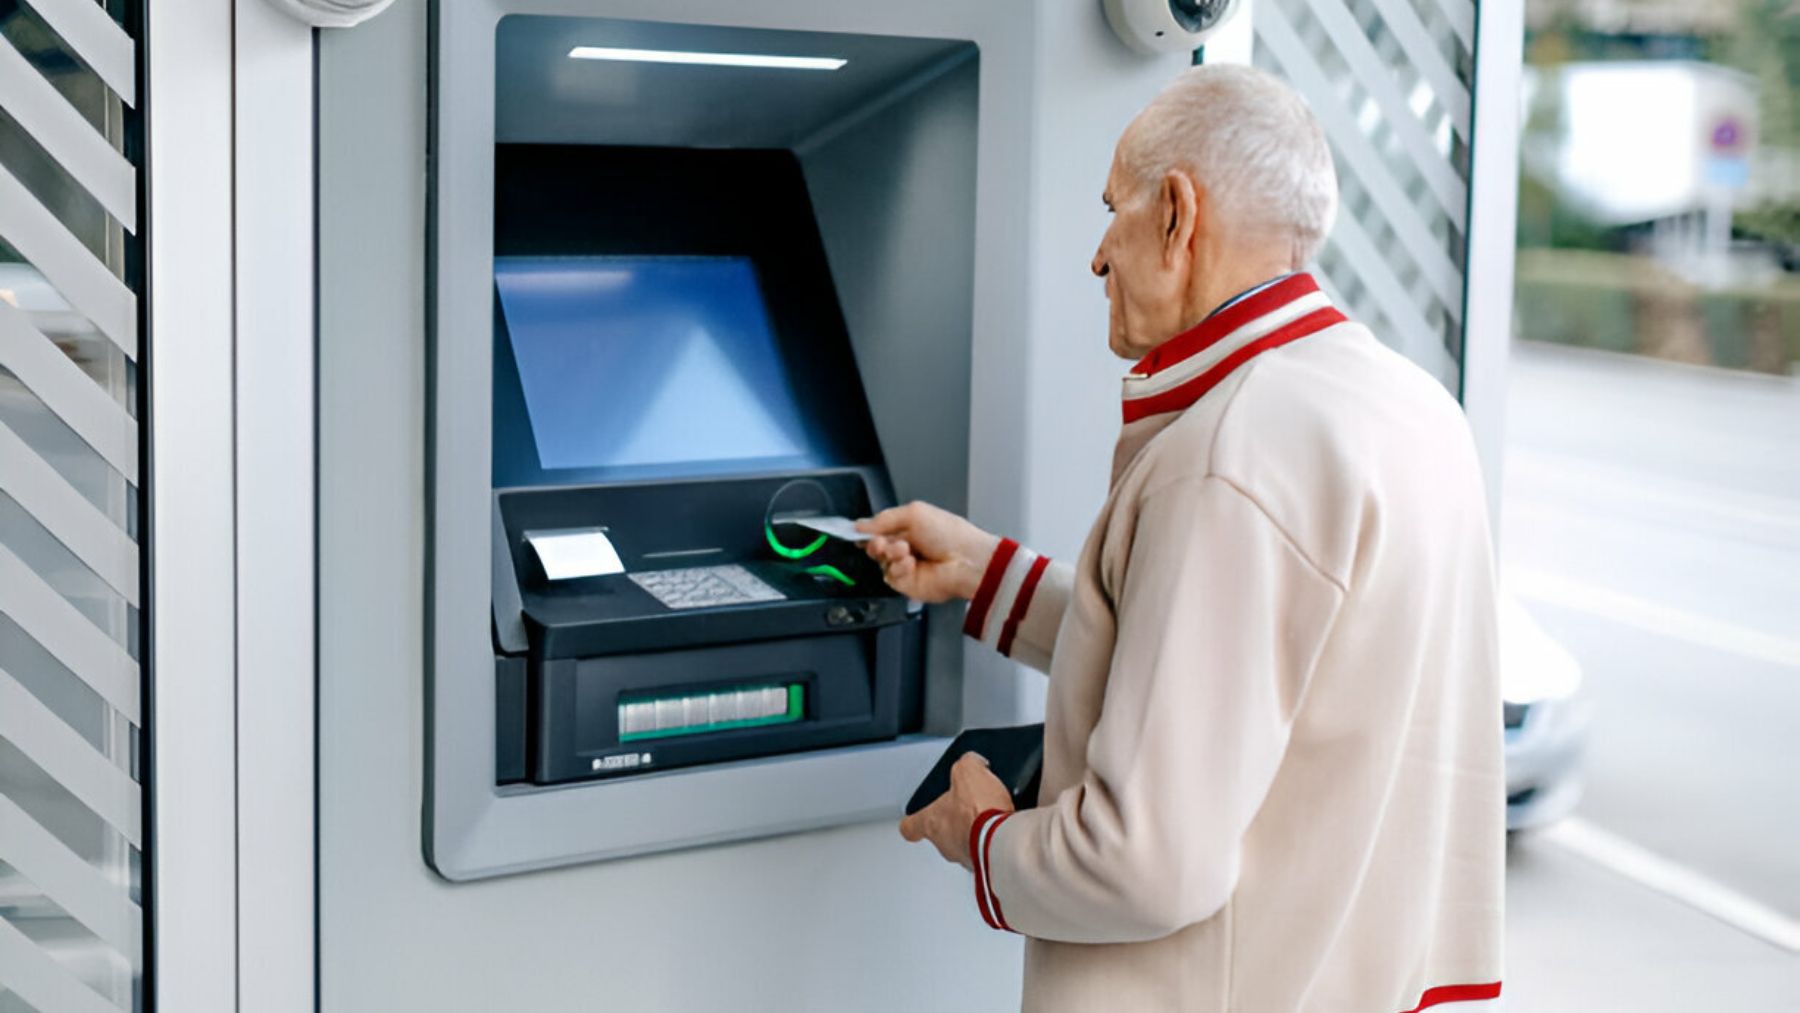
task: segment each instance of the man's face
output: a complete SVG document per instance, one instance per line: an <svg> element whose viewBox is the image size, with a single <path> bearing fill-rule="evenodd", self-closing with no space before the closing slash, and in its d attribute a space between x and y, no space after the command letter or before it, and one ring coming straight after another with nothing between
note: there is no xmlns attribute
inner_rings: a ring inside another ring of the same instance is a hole
<svg viewBox="0 0 1800 1013"><path fill-rule="evenodd" d="M1104 197L1112 218L1091 264L1093 272L1104 280L1110 307L1109 346L1117 356L1137 360L1179 331L1193 261L1185 242L1176 242L1170 228L1173 209L1166 186L1146 182L1123 166L1116 150Z"/></svg>

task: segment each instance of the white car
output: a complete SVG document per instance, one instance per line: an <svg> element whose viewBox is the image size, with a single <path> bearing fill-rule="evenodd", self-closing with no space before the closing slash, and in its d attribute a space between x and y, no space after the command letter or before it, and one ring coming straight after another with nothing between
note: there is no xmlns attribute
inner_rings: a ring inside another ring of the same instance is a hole
<svg viewBox="0 0 1800 1013"><path fill-rule="evenodd" d="M1583 758L1593 705L1584 690L1580 663L1542 628L1509 592L1500 594L1499 631L1507 792L1507 826L1509 831L1541 827L1572 811L1581 796Z"/></svg>

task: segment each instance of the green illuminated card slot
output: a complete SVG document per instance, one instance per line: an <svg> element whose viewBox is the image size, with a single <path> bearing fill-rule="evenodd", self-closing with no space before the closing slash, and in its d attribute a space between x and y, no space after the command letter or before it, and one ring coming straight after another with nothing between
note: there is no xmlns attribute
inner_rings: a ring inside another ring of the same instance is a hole
<svg viewBox="0 0 1800 1013"><path fill-rule="evenodd" d="M805 686L801 682L781 685L745 687L695 693L682 693L663 696L639 694L621 697L618 707L619 741L626 742L682 735L693 735L734 729L793 723L805 719Z"/></svg>

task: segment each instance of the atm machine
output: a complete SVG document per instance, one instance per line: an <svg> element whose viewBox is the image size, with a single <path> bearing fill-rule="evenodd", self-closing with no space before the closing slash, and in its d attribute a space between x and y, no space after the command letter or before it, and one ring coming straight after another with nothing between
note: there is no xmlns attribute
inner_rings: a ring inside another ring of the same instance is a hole
<svg viewBox="0 0 1800 1013"><path fill-rule="evenodd" d="M893 494L799 164L789 151L506 144L496 152L493 354L493 598L498 701L497 782L545 784L621 776L898 737L920 729L923 611L887 588L878 569L854 543L807 526L809 519L863 517L893 504Z"/></svg>
<svg viewBox="0 0 1800 1013"><path fill-rule="evenodd" d="M956 614L922 607L892 592L858 545L810 525L872 514L905 495L961 507L967 499L979 51L973 42L609 19L565 13L568 3L435 4L428 221L428 556L426 858L443 877L460 880L893 816L963 719Z"/></svg>

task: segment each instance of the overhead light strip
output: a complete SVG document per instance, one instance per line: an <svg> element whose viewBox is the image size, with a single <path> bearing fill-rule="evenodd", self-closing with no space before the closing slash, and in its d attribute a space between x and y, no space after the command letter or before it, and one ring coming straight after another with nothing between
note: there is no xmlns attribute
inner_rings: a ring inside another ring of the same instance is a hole
<svg viewBox="0 0 1800 1013"><path fill-rule="evenodd" d="M840 58L641 49L588 46L577 46L570 50L569 58L579 59L668 64L816 70L837 70L848 61Z"/></svg>

